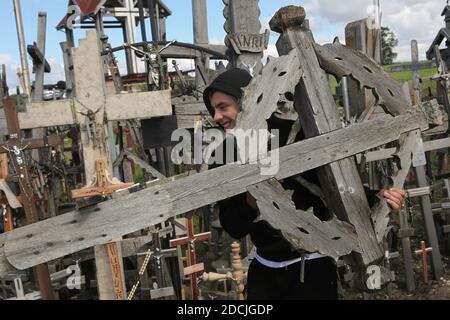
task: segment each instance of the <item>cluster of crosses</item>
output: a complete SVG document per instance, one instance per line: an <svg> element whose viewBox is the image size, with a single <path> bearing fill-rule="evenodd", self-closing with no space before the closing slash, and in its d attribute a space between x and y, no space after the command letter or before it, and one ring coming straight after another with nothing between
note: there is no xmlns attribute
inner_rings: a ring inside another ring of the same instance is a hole
<svg viewBox="0 0 450 320"><path fill-rule="evenodd" d="M294 249L320 253L336 259L344 257L354 270L362 270L387 258L383 245L389 230L390 208L383 199L370 209L355 157L363 153L367 161L396 158L389 186L402 188L412 166L420 185L425 174L423 131L442 124L441 108L436 101L421 102L410 98L399 84L385 73L382 67L362 52L342 45L337 38L332 44L320 45L315 42L302 7L291 6L280 9L270 21L270 29L280 34L277 44L279 58L270 58L265 66L261 63L262 54L268 43L269 31L260 34L258 1L225 0L226 47L208 45L206 26L206 1L194 0L195 46L177 43L167 47L161 22L171 13L160 1L150 1L145 8L142 2L120 1L125 9L108 11L124 20L129 43L126 47L131 73L135 72L135 52L146 55L148 49L134 50L133 21L151 17L153 42L160 59L171 57L187 57L196 59L197 88L202 88L212 80L215 74L209 70L209 59L228 57L230 65L247 69L255 76L244 92L243 109L237 124L239 129L267 129L267 120L278 110L293 110L306 139L271 151L277 153L279 170L271 175L260 175L260 165L251 162L228 164L216 169L166 179L163 174L135 156L135 161L149 170L157 179L138 189L133 183L124 183L113 177L112 147L108 142L111 135L111 122L174 116L173 110L184 110L179 118L193 122L196 112L186 111L188 103L178 107L170 92L161 82L149 92L121 93L120 80L116 83L114 95L105 86L104 70L109 68L114 79L117 75L111 50L105 52L101 11L98 6L109 2L100 0L97 6L83 7L84 2L72 0L70 4L79 4L85 11L93 11L96 30L90 30L75 48L72 33L67 29L69 43L63 44L71 95L69 99L48 102L34 101L26 104L26 112L17 112L15 99L2 99L10 139L3 145L17 174L21 196L17 197L6 186L2 188L10 208L24 207L28 225L0 235L0 275L35 267L42 299L52 299L54 295L47 263L93 247L100 299L131 299L137 287L127 294L123 258L152 241L147 252L137 254L142 264L140 277L151 260L158 281L150 287L150 296L155 299L174 296L174 289L166 274L166 257L182 256L181 247L187 245L187 267L180 266L180 275L190 277L191 299L198 299L198 274L206 269L203 263L197 263L196 242L211 240L211 231L195 235L192 215L196 211L241 193L250 192L257 201L259 212L258 220L263 220L282 233ZM70 192L73 199L112 196L109 200L89 205L39 222L26 162L25 147L38 148L61 144L60 138L22 139L21 130L75 125L80 127L85 187ZM325 201L334 218L322 222L309 211L298 211L279 181L313 169L317 170ZM373 108L378 105L384 112L372 118L364 107L362 121L343 126L329 84L329 73L339 79L356 80L360 92L370 92L374 98ZM443 271L431 210L423 210L430 249L423 244L419 253L431 252L434 276L439 278ZM233 271L224 274L204 273L199 279L234 280L239 298L243 298L244 271L239 258L239 245L233 246ZM173 228L155 228L186 215L186 236L170 240L171 249L161 249L161 241ZM45 49L39 43L29 50L40 76L46 71ZM412 261L407 219L400 213L404 261ZM1 178L7 178L7 156L1 158ZM123 238L149 228L149 235L134 238ZM397 147L366 152L395 141ZM132 158L131 153L123 152L120 159ZM424 194L424 206L432 207ZM150 61L147 65L148 74L152 73ZM406 271L410 280L411 268ZM127 251L127 244L135 249Z"/></svg>

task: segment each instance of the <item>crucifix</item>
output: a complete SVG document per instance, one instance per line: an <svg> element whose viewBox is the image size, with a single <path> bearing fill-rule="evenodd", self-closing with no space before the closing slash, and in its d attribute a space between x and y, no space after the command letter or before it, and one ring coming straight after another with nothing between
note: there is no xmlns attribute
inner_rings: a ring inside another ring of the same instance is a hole
<svg viewBox="0 0 450 320"><path fill-rule="evenodd" d="M194 227L193 223L192 214L189 214L186 219L187 235L186 237L170 240L170 247L177 247L188 244L188 261L187 266L184 270L183 274L184 276L188 275L190 277L191 289L191 300L198 300L199 295L198 288L197 277L197 273L204 270L204 263L197 264L196 252L195 247L195 242L200 241L211 241L211 232L207 232L199 234L194 234Z"/></svg>
<svg viewBox="0 0 450 320"><path fill-rule="evenodd" d="M323 133L308 139L285 146L270 153L277 154L278 171L263 176L260 164L250 163L243 164L235 163L190 176L155 185L143 190L128 194L121 198L103 202L81 211L75 211L13 231L6 236L4 248L0 252L3 270L9 264L17 269L25 268L94 246L140 230L145 226L156 225L176 216L246 192L253 186L257 185L266 189L270 195L276 198L288 213L296 209L287 205L285 191L281 194L274 192L279 189L275 180L281 180L323 166L335 167L343 160L365 151L399 139L402 134L420 129L428 129L430 123L434 123L434 118L429 109L436 109L434 102L427 102L403 112L393 112L393 116L385 117ZM305 98L316 99L317 90L313 93L308 90L316 83L305 83L322 75L316 54L326 55L327 50L332 50L330 63L326 67L335 66L334 57L344 54L333 51L346 50L335 43L331 48L316 45L308 40L308 35L301 34L309 45L305 48L300 46L287 55L274 59L252 81L250 94L244 96L244 105L249 105L253 116L261 114L254 123L259 127L266 114L272 114L280 96L303 96L295 92L299 78L308 89ZM370 250L372 245L377 240L371 224L369 212L360 211L362 223L370 225L367 230L373 237L363 235L365 225L357 228L346 220L342 221L337 219L326 223L319 221L302 221L313 216L307 213L288 216L295 220L284 221L273 215L274 204L265 202L272 209L266 211L265 220L284 230L292 231L295 236L288 236L295 247L337 258L355 251L365 263L371 263L384 255ZM381 80L383 86L376 81L370 85L377 89L383 98L390 96L388 88L396 98L399 92L394 85L385 86L391 81L383 71L372 66L370 59L350 50L344 57L348 56L350 61L342 61L352 66L352 72L362 73L362 65L368 64L372 68L376 77L364 76L373 80ZM338 185L330 184L330 192L341 194L337 197L364 198L364 192L350 184ZM391 98L387 107L402 109L403 103ZM299 225L312 226L308 237L298 229ZM302 62L311 60L315 65L303 66L307 73L306 82L304 72L299 67ZM267 92L267 88L272 88L273 95L261 96L261 92ZM23 241L27 234L33 235L34 241ZM324 94L329 93L329 86L323 88ZM317 87L322 88L323 82L319 82ZM294 33L299 30L286 30ZM299 58L306 55L310 58ZM123 214L130 211L130 215Z"/></svg>
<svg viewBox="0 0 450 320"><path fill-rule="evenodd" d="M156 232L153 233L153 238L152 242L153 252L152 258L153 266L152 270L155 278L155 282L152 281L152 287L148 289L150 289L150 295L151 299L155 299L168 298L174 296L175 294L174 288L168 276L168 268L166 260L168 258L177 256L177 251L175 248L171 249L162 249L160 238L173 231L173 227L166 227Z"/></svg>
<svg viewBox="0 0 450 320"><path fill-rule="evenodd" d="M125 29L124 34L125 42L132 44L136 42L137 37L136 34L136 22L139 18L139 10L136 5L138 0L121 0L122 7L108 8L108 15L114 16L119 20L124 22ZM126 54L127 58L127 62L128 74L134 74L138 72L138 64L136 55L133 50L127 50ZM149 17L148 16L148 10L144 10L145 16Z"/></svg>
<svg viewBox="0 0 450 320"><path fill-rule="evenodd" d="M424 278L424 283L427 284L429 283L428 278L428 256L427 254L433 251L433 248L429 247L427 248L425 244L425 241L421 241L421 249L415 251L415 254L418 255L422 255L423 272Z"/></svg>
<svg viewBox="0 0 450 320"><path fill-rule="evenodd" d="M107 132L106 125L107 121L146 118L171 114L170 91L164 91L143 93L107 95L103 77L103 70L100 58L99 38L96 31L89 31L86 39L80 40L80 46L72 50L76 96L71 100L63 100L51 102L35 103L27 105L27 112L19 114L19 121L22 129L51 126L81 124L81 140L83 148L83 154L86 184L86 188L73 192L76 197L90 196L99 193L104 196L115 190L130 186L121 183L108 175L112 172L107 141ZM106 293L113 291L108 289L103 290L103 283L106 288L111 281L99 281L99 289L102 297L114 298ZM108 252L120 252L120 250L109 250ZM106 263L106 275L109 267ZM97 268L98 273L103 268ZM100 187L103 190L95 190ZM102 256L106 257L105 251Z"/></svg>

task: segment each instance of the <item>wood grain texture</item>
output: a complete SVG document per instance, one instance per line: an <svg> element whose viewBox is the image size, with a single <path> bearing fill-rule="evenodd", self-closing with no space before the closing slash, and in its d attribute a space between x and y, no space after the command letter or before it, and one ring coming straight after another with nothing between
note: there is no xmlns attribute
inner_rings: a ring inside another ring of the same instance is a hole
<svg viewBox="0 0 450 320"><path fill-rule="evenodd" d="M71 212L15 230L8 234L4 250L9 262L18 269L25 269L40 263L49 261L99 244L103 244L146 227L161 223L172 217L236 195L245 192L247 187L273 178L282 179L340 160L398 139L402 133L428 127L423 112L412 112L395 118L389 117L355 125L284 147L279 150L279 172L274 176L261 176L259 164L232 164L181 179L155 185L144 190L102 203L84 210Z"/></svg>
<svg viewBox="0 0 450 320"><path fill-rule="evenodd" d="M73 103L71 100L58 100L60 101L43 102L39 102L27 104L27 111L18 113L20 129L24 129L41 128L59 125L72 125L76 123L72 109Z"/></svg>
<svg viewBox="0 0 450 320"><path fill-rule="evenodd" d="M302 128L306 138L310 138L322 134L336 130L342 127L330 89L327 74L321 68L314 48L315 44L311 31L300 27L287 29L280 37L277 43L277 47L280 55L286 54L295 47L299 51L300 66L304 72L295 94L295 106L297 110ZM382 257L383 253L378 243L370 220L367 214L370 210L361 180L355 162L353 158L348 158L317 169L317 173L330 212L336 215L340 220L350 222L355 228L361 248L361 253L355 254L356 262L363 265L368 265Z"/></svg>
<svg viewBox="0 0 450 320"><path fill-rule="evenodd" d="M271 180L252 186L247 189L257 201L257 204L260 214L256 221L265 221L276 230L280 230L284 237L291 245L293 250L304 250L310 252L317 252L335 259L349 254L354 251L361 252L357 235L354 228L351 224L341 221L335 217L327 221L322 221L315 216L311 207L308 211L296 210L295 205L278 181L271 179Z"/></svg>
<svg viewBox="0 0 450 320"><path fill-rule="evenodd" d="M328 44L321 46L315 43L315 49L320 62L321 67L328 72L340 78L344 76L350 76L359 83L360 89L365 88L374 90L377 103L383 106L387 112L393 115L397 115L403 112L406 108L410 106L404 96L401 86L401 84L387 74L380 65L360 51L351 49L337 42L332 44Z"/></svg>

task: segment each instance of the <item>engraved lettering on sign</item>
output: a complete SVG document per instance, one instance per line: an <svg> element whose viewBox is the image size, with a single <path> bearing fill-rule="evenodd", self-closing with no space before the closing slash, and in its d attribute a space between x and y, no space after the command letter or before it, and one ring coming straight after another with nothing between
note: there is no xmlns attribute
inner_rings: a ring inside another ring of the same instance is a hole
<svg viewBox="0 0 450 320"><path fill-rule="evenodd" d="M238 33L234 33L227 36L226 40L226 44L234 50L238 54L242 54L242 52L253 52L255 53L262 52L267 48L270 34L267 29L266 32L262 34Z"/></svg>
<svg viewBox="0 0 450 320"><path fill-rule="evenodd" d="M121 269L117 244L115 242L106 244L112 274L114 290L115 292L116 300L125 300L125 293L123 292L122 283L123 283Z"/></svg>

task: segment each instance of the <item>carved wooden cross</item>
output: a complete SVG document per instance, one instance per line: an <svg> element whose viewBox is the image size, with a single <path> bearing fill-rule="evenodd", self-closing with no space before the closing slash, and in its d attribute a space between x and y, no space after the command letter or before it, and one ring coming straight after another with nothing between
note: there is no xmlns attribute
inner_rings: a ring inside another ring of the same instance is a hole
<svg viewBox="0 0 450 320"><path fill-rule="evenodd" d="M189 275L191 280L191 284L192 300L198 300L198 293L197 272L200 272L204 270L204 266L203 263L199 264L196 263L196 257L195 242L200 241L207 241L211 240L211 232L207 232L199 234L194 234L194 229L192 216L188 216L186 222L187 232L187 236L181 238L170 240L170 247L176 247L188 244L188 267L184 269L184 275Z"/></svg>
<svg viewBox="0 0 450 320"><path fill-rule="evenodd" d="M162 249L161 244L160 237L166 233L170 233L173 229L172 227L167 227L162 229L157 232L153 233L153 239L152 243L153 251L152 257L153 263L153 272L156 278L156 281L150 289L150 293L151 299L156 299L167 298L176 295L173 286L174 285L170 285L170 279L166 278L167 267L166 258L173 257L177 256L177 249Z"/></svg>
<svg viewBox="0 0 450 320"><path fill-rule="evenodd" d="M170 101L170 91L150 92L127 94L108 95L105 90L105 86L102 65L100 59L100 45L97 31L88 31L86 39L81 39L79 47L73 49L74 76L75 80L76 95L75 99L30 104L26 107L28 112L19 114L20 129L66 125L80 124L82 133L81 138L82 143L85 174L88 189L74 191L75 197L81 197L99 194L105 195L114 190L124 188L128 186L109 176L107 172L112 173L112 170L109 147L107 143L107 121L147 118L169 115L172 113ZM104 286L99 280L100 297L113 298L108 292L112 292L111 281L106 281ZM95 253L106 257L106 248L101 249L98 247ZM120 253L120 247L116 250L107 251ZM97 266L97 271L104 269ZM103 278L99 273L97 278Z"/></svg>
<svg viewBox="0 0 450 320"><path fill-rule="evenodd" d="M428 278L428 256L427 254L433 251L433 248L429 247L427 248L425 244L425 241L421 241L421 249L415 251L415 254L418 255L422 255L423 272L424 278L424 283L427 284L429 283Z"/></svg>
<svg viewBox="0 0 450 320"><path fill-rule="evenodd" d="M368 216L361 208L366 209L365 200L356 180L343 180L347 171L352 172L352 165L341 161L372 148L397 140L402 134L419 129L427 129L432 120L427 108L433 109L437 106L430 102L403 113L395 113L395 117L390 116L343 128L337 127L331 132L321 128L321 135L274 150L280 154L278 159L279 171L268 175L261 175L261 165L252 163L242 164L235 163L181 179L152 186L147 189L105 202L81 212L76 211L16 230L7 235L5 240L0 236L5 245L0 254L2 270L8 267L6 261L17 268L22 269L100 244L106 243L121 236L140 230L143 226L156 225L176 216L248 191L257 192L252 186L264 184L270 195L283 206L289 219L285 220L273 216L274 206L273 202L266 203L270 210L260 210L267 213L263 218L287 234L292 244L297 248L320 252L336 258L355 251L365 263L371 263L383 255L379 247ZM280 96L312 99L311 104L305 104L305 115L313 113L310 126L327 125L323 112L330 112L331 119L335 119L332 113L326 107L330 108L328 83L322 80L323 75L317 61L316 51L328 49L321 47L313 48L309 33L301 29L300 39L306 48L300 46L285 56L273 60L254 78L243 103L256 114L258 121L253 122L256 128L270 115ZM305 213L298 214L286 198L284 190L278 194L279 187L275 181L291 177L321 166L330 166L333 179L328 191L340 194L331 196L340 206L339 211L352 213L352 225L346 221L332 221L325 223L314 220L311 214ZM286 30L286 36L297 36L298 29ZM351 59L362 59L361 64L371 63L352 52ZM304 91L294 92L300 77ZM309 227L309 236L302 233L297 226ZM34 242L24 241L26 234L33 234ZM302 61L310 62L309 55L312 62L299 71ZM267 91L268 84L273 89L270 95L260 94ZM313 86L317 84L321 94L318 98ZM394 86L389 85L393 94L398 94ZM384 85L383 97L390 94ZM331 50L345 50L336 45ZM382 78L383 82L389 83L389 79ZM343 182L336 185L335 180ZM39 249L39 255L34 253ZM130 215L123 214L130 211Z"/></svg>

